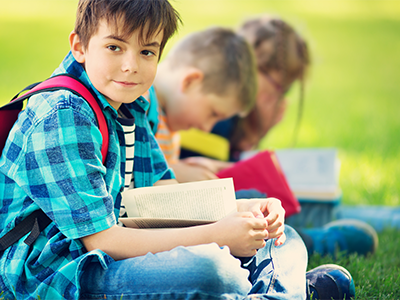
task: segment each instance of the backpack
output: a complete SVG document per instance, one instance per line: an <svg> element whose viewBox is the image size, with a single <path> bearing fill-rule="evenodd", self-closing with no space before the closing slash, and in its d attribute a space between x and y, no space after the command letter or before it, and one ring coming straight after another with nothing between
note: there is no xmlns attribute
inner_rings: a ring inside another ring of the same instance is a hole
<svg viewBox="0 0 400 300"><path fill-rule="evenodd" d="M0 153L1 153L5 145L9 132L18 118L18 114L22 111L23 105L23 101L28 99L33 95L44 92L60 90L61 89L68 90L79 96L80 96L86 100L93 110L96 117L103 140L102 148L101 151L104 164L107 152L109 139L108 132L108 128L102 111L98 104L96 97L80 80L73 76L68 74L62 74L50 78L42 82L32 84L24 89L15 96L12 99L9 103L1 107L0 108L0 120L2 120L0 127ZM30 91L19 97L18 97L21 93L28 90Z"/></svg>
<svg viewBox="0 0 400 300"><path fill-rule="evenodd" d="M97 101L97 97L77 78L68 74L61 74L50 78L42 82L32 84L24 89L12 98L10 102L0 108L0 155L3 150L10 131L17 119L19 114L23 108L23 101L28 99L33 95L44 92L60 90L60 89L67 90L85 99L93 110L96 117L103 140L101 151L104 165L108 149L109 137L107 124L103 113ZM41 231L49 225L51 221L47 215L41 210L37 210L27 217L6 234L0 238L0 253L6 249L30 232L30 235L23 241L29 246L35 241ZM29 91L22 96L18 97L23 91Z"/></svg>

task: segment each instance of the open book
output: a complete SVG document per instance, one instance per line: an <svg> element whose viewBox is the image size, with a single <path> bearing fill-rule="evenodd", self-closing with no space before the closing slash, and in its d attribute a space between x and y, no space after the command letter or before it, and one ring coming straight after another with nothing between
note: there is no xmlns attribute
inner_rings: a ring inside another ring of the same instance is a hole
<svg viewBox="0 0 400 300"><path fill-rule="evenodd" d="M340 161L337 155L337 150L333 148L304 148L302 149L287 149L277 150L276 154L292 190L298 199L313 201L311 200L325 201L336 200L341 197L342 192L339 183Z"/></svg>
<svg viewBox="0 0 400 300"><path fill-rule="evenodd" d="M277 158L289 185L296 198L303 202L306 201L337 201L341 198L342 192L339 183L340 161L337 155L337 150L334 148L295 148L291 149L281 149L273 151ZM242 153L241 160L249 160L261 152L258 151L249 151Z"/></svg>
<svg viewBox="0 0 400 300"><path fill-rule="evenodd" d="M123 192L123 199L128 217L119 219L126 227L141 228L167 228L184 227L205 224L214 222L237 210L236 201L232 178L226 179L219 179L177 184L130 189Z"/></svg>

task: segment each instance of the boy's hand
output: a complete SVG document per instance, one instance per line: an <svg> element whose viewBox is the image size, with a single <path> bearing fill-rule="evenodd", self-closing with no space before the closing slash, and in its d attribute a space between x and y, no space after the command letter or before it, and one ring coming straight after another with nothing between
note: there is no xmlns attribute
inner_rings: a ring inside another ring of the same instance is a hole
<svg viewBox="0 0 400 300"><path fill-rule="evenodd" d="M281 205L281 201L275 198L266 198L262 199L251 199L237 200L238 211L246 212L250 212L257 218L264 218L267 222L267 229L269 234L268 239L277 238L274 245L278 246L282 245L286 241L286 237L284 233L284 221L285 211Z"/></svg>
<svg viewBox="0 0 400 300"><path fill-rule="evenodd" d="M229 246L232 255L239 257L249 257L253 256L257 253L257 249L263 248L266 244L265 239L267 239L269 235L267 228L267 220L263 217L256 218L252 212L235 212L213 224L214 227L212 231L214 240L221 246Z"/></svg>

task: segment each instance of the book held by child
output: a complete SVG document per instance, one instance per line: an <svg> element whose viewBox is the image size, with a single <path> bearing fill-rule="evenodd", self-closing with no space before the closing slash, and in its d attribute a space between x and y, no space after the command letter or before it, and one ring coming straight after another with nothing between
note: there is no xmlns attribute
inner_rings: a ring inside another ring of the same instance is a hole
<svg viewBox="0 0 400 300"><path fill-rule="evenodd" d="M232 178L193 182L180 184L138 188L126 190L123 194L124 201L127 212L128 218L120 218L121 222L128 227L141 228L164 228L183 227L211 223L219 220L228 214L237 210L236 206L236 202Z"/></svg>

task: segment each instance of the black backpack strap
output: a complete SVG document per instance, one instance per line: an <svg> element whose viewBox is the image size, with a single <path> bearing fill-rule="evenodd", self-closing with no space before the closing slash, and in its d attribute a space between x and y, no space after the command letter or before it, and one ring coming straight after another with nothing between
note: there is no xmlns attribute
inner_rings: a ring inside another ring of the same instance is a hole
<svg viewBox="0 0 400 300"><path fill-rule="evenodd" d="M26 91L29 91L35 87L42 82L36 82L38 83L34 83L26 87L14 96L11 101L14 100L19 97L20 94Z"/></svg>
<svg viewBox="0 0 400 300"><path fill-rule="evenodd" d="M20 96L20 94L26 91L29 91L34 88L42 82L36 82L38 83L34 83L26 87L18 93L6 104L0 107L0 110L6 110L11 109L9 110L18 109L22 109L23 104L22 102L31 96L32 96L32 93L29 93L29 92L25 95Z"/></svg>
<svg viewBox="0 0 400 300"><path fill-rule="evenodd" d="M51 221L49 217L41 210L37 210L31 214L18 224L10 231L1 238L0 239L0 251L3 251L15 243L22 237L26 235L26 234L30 232L30 235L25 239L25 243L30 246L37 238L42 230L43 230L49 225Z"/></svg>

